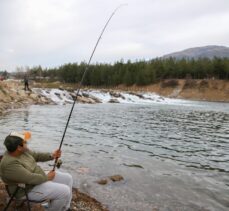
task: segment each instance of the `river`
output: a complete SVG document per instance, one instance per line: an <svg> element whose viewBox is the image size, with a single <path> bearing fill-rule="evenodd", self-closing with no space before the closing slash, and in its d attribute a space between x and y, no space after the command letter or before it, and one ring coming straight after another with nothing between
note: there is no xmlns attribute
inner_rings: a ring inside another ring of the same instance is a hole
<svg viewBox="0 0 229 211"><path fill-rule="evenodd" d="M156 103L146 104L110 104L106 103L89 105L90 104L77 104L75 108L67 131L62 150L63 154L62 158L63 162L62 170L70 172L74 178L74 186L96 198L108 207L112 211L120 210L137 211L150 211L154 210L167 211L179 210L192 211L204 210L225 211L229 209L229 103L215 103L192 101L183 101L183 103L171 104ZM51 151L58 148L70 109L71 105L34 105L27 108L15 110L0 118L1 131L0 138L2 152L3 150L2 143L6 135L13 130L32 130L32 141L28 144L30 148L39 151ZM109 181L107 185L98 185L96 181L118 173L123 176L125 180L118 182ZM50 166L42 164L44 168L51 170Z"/></svg>

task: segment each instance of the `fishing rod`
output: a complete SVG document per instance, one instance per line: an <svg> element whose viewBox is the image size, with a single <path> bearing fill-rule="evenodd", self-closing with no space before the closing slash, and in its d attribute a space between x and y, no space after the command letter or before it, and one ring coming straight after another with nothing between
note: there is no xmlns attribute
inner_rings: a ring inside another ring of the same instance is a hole
<svg viewBox="0 0 229 211"><path fill-rule="evenodd" d="M126 4L121 4L113 11L106 23L102 30L100 35L97 41L91 54L88 62L85 69L79 85L77 91L73 104L70 111L66 125L64 131L58 150L62 150L61 149L64 139L69 123L70 119L72 115L73 110L79 94L79 92L83 83L84 79L89 67L91 61L97 47L105 30L113 16L115 15L116 11ZM55 171L55 169L58 163L58 158L56 158L55 161L53 168L53 171Z"/></svg>

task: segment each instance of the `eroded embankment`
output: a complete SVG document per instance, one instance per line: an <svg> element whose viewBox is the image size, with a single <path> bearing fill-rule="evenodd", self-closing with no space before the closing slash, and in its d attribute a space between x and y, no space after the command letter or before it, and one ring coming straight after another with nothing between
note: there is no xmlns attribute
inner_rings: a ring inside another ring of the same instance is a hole
<svg viewBox="0 0 229 211"><path fill-rule="evenodd" d="M168 80L165 80L158 83L152 85L142 86L129 86L131 87L123 86L118 86L117 89L125 90L130 91L153 92L159 95L166 97L181 99L197 100L204 101L212 101L225 102L229 102L229 81L227 80L212 80L214 79L198 80L189 79L183 80L172 79Z"/></svg>
<svg viewBox="0 0 229 211"><path fill-rule="evenodd" d="M45 104L50 103L50 100L42 96L32 92L33 91L27 91L23 90L23 84L19 81L10 80L8 81L0 81L0 114L2 114L11 109L19 108L27 105L36 104Z"/></svg>

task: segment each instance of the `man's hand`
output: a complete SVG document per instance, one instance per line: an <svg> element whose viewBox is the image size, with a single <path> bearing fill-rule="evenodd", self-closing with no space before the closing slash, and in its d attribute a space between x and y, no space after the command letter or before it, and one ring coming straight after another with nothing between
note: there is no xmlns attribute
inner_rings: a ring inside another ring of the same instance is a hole
<svg viewBox="0 0 229 211"><path fill-rule="evenodd" d="M53 159L60 158L61 156L61 150L55 150L52 154Z"/></svg>
<svg viewBox="0 0 229 211"><path fill-rule="evenodd" d="M47 174L48 180L53 180L55 176L55 171L51 171Z"/></svg>

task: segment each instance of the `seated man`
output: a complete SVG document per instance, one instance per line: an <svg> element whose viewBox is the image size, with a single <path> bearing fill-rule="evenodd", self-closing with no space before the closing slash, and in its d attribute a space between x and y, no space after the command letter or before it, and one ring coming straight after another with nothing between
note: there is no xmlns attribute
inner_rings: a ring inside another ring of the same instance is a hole
<svg viewBox="0 0 229 211"><path fill-rule="evenodd" d="M4 144L7 150L4 155L0 163L0 176L4 182L8 185L10 193L12 193L16 190L16 186L18 183L22 183L26 184L26 188L28 192L28 196L30 200L42 200L46 199L50 200L50 204L47 210L52 211L63 211L70 210L70 205L72 197L72 188L73 182L72 178L70 174L57 171L51 171L46 174L36 162L43 161L48 161L52 160L61 156L61 151L57 150L52 153L39 153L31 151L27 148L27 142L31 135L29 132L20 133L16 132L12 132L9 136L6 137ZM23 190L19 190L16 196L18 198L24 197L25 195Z"/></svg>

